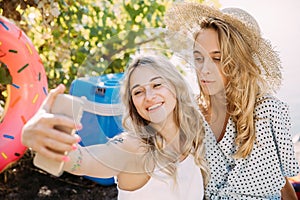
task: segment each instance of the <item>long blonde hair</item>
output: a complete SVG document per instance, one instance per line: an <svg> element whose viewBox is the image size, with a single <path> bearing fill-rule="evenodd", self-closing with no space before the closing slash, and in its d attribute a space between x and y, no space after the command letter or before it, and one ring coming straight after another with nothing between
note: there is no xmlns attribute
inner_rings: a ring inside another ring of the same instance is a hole
<svg viewBox="0 0 300 200"><path fill-rule="evenodd" d="M242 36L236 28L218 19L212 18L206 18L201 20L200 27L202 29L213 29L217 31L221 52L221 61L223 68L223 72L228 79L228 83L225 90L226 94L227 112L232 118L236 125L237 133L235 140L235 142L238 147L237 151L234 156L236 158L246 158L251 153L256 137L254 122L254 111L257 97L269 92L266 81L262 77L260 67L255 62L250 45L246 42ZM204 96L203 97L203 92L201 92L200 102L206 100L210 99ZM202 102L199 106L205 105L209 105L209 102Z"/></svg>
<svg viewBox="0 0 300 200"><path fill-rule="evenodd" d="M174 65L166 58L162 56L152 55L138 56L127 68L122 88L122 99L125 109L123 117L123 127L128 130L134 133L139 137L146 148L145 163L145 169L151 173L154 169L147 169L148 163L155 163L155 167L163 167L162 170L167 174L174 177L176 173L176 163L178 160L178 154L168 151L164 147L164 138L159 134L159 130L156 130L152 127L150 122L142 118L138 113L133 103L130 90L130 78L133 71L138 67L144 67L153 68L166 82L168 84L174 87L177 101L174 113L175 122L180 130L180 142L181 152L184 154L192 153L194 156L195 163L200 167L205 183L208 183L209 174L207 164L205 160L204 136L203 120L191 91L189 87L181 75L176 69Z"/></svg>

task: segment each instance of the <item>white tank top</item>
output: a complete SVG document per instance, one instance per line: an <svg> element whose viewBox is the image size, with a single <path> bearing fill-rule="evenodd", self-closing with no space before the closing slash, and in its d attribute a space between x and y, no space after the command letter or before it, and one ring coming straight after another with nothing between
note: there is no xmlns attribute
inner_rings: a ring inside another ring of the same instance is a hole
<svg viewBox="0 0 300 200"><path fill-rule="evenodd" d="M187 158L178 164L177 173L177 185L174 185L175 183L172 177L170 177L158 170L155 172L155 176L151 177L147 183L141 188L134 191L129 191L123 190L118 187L118 200L202 200L204 195L204 191L203 180L201 172L199 167L195 164L193 156L189 155Z"/></svg>

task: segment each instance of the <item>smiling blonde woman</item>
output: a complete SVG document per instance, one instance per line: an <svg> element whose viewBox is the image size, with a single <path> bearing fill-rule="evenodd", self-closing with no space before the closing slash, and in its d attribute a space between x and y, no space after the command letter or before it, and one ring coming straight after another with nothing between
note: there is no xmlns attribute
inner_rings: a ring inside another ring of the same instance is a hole
<svg viewBox="0 0 300 200"><path fill-rule="evenodd" d="M142 55L130 63L125 75L122 88L122 97L125 110L123 124L126 132L115 137L105 144L82 147L76 144L76 136L69 135L54 129L54 125L61 125L76 129L73 119L51 114L47 112L57 94L64 92L64 87L60 86L50 92L41 109L23 128L22 140L25 146L29 146L34 150L50 159L65 160L64 170L76 175L85 175L102 178L115 176L118 184L118 200L153 200L164 200L168 199L177 200L196 200L203 199L204 193L204 186L208 181L209 175L205 158L203 119L189 87L175 67L164 56ZM68 157L60 152L71 151Z"/></svg>

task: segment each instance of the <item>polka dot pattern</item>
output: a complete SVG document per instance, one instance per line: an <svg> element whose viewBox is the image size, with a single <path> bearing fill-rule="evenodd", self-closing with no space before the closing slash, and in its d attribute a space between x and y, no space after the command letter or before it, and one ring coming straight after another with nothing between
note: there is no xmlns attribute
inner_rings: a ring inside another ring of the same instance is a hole
<svg viewBox="0 0 300 200"><path fill-rule="evenodd" d="M211 171L211 179L206 189L206 199L245 199L249 200L254 199L280 199L280 191L285 183L285 176L296 176L299 172L299 165L295 158L293 144L291 139L289 110L287 105L273 96L265 96L258 99L254 113L256 133L256 141L250 155L245 159L235 159L231 157L237 150L234 141L237 133L235 125L231 117L228 121L225 134L221 141L218 144L214 135L207 122L205 125L206 136L205 140L206 150L206 157L209 163Z"/></svg>

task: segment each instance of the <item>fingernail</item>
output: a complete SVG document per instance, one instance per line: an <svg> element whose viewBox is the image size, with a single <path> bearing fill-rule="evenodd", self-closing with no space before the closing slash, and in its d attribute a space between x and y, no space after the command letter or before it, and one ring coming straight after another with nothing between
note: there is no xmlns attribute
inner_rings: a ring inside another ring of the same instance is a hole
<svg viewBox="0 0 300 200"><path fill-rule="evenodd" d="M71 159L67 156L63 156L62 160L65 162L71 161L69 160Z"/></svg>
<svg viewBox="0 0 300 200"><path fill-rule="evenodd" d="M83 127L81 123L75 125L76 129L77 130L81 130Z"/></svg>
<svg viewBox="0 0 300 200"><path fill-rule="evenodd" d="M59 84L59 88L65 88L64 84Z"/></svg>
<svg viewBox="0 0 300 200"><path fill-rule="evenodd" d="M78 134L77 137L77 143L81 142L81 138Z"/></svg>
<svg viewBox="0 0 300 200"><path fill-rule="evenodd" d="M72 148L73 151L78 149L77 145L75 143L74 145L73 143Z"/></svg>

